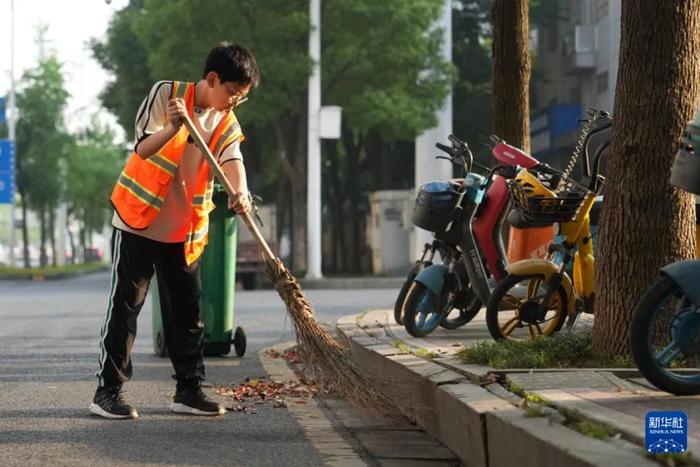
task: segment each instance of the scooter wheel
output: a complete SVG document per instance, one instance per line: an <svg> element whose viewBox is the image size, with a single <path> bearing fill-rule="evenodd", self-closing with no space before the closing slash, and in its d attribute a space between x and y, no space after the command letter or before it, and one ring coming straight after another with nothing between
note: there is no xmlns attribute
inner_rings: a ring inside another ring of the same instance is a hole
<svg viewBox="0 0 700 467"><path fill-rule="evenodd" d="M700 394L700 373L689 368L696 368L700 359L695 338L700 324L697 317L697 309L671 278L664 276L647 289L634 311L630 327L630 347L633 359L644 377L661 390L677 395L693 395ZM674 300L679 306L674 307Z"/></svg>
<svg viewBox="0 0 700 467"><path fill-rule="evenodd" d="M395 322L400 325L404 325L403 314L403 308L407 294L413 283L417 275L424 269L432 264L431 262L417 261L409 272L405 281L400 290L394 305L394 314Z"/></svg>
<svg viewBox="0 0 700 467"><path fill-rule="evenodd" d="M458 299L459 306L448 310L440 323L440 326L446 329L456 329L470 322L478 313L482 307L482 302L477 298L472 290L467 286L470 284L466 284L466 288L458 293L465 295ZM459 312L456 317L450 317L455 310Z"/></svg>
<svg viewBox="0 0 700 467"><path fill-rule="evenodd" d="M407 294L404 306L404 326L408 333L415 337L425 337L433 331L440 323L444 317L446 311L444 301L440 296L435 294L423 284L414 281Z"/></svg>

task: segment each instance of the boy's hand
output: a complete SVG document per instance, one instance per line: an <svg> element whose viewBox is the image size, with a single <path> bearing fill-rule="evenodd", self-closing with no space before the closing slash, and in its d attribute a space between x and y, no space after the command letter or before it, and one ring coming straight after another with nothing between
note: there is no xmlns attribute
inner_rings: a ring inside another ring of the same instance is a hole
<svg viewBox="0 0 700 467"><path fill-rule="evenodd" d="M246 191L242 192L236 193L236 197L235 202L229 198L228 205L229 209L233 210L238 214L242 214L251 212L252 207L249 192Z"/></svg>
<svg viewBox="0 0 700 467"><path fill-rule="evenodd" d="M185 102L182 98L177 98L169 100L166 112L168 120L170 124L174 129L179 130L183 124L183 120L187 113Z"/></svg>

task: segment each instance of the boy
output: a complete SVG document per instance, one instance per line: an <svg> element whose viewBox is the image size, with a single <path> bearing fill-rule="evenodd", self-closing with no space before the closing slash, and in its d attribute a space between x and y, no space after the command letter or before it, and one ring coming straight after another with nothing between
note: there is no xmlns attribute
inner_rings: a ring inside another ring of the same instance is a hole
<svg viewBox="0 0 700 467"><path fill-rule="evenodd" d="M108 311L102 329L97 391L89 408L92 413L110 419L138 418L137 410L124 400L121 393L122 384L132 378L130 353L136 333L137 318L154 272L158 279L165 340L175 372L176 394L170 407L173 412L201 415L222 415L225 411L222 406L208 399L200 389L205 373L203 358L203 325L200 319L200 302L199 257L205 245L213 184L213 175L205 159L182 123L182 118L188 114L221 165L237 196L228 206L239 214L250 212L250 200L240 147L244 138L232 109L247 99L247 94L258 85L259 71L255 58L245 47L224 42L213 48L208 55L201 80L196 83L162 81L155 84L139 108L136 119L136 139L133 152L118 179L111 196L115 211L113 219L113 265Z"/></svg>

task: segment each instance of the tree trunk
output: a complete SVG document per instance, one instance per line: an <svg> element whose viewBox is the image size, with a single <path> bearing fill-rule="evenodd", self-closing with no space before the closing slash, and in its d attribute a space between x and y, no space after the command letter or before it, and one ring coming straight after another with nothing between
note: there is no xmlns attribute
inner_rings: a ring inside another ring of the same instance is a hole
<svg viewBox="0 0 700 467"><path fill-rule="evenodd" d="M348 215L351 227L350 243L349 247L346 251L346 258L345 263L348 267L348 272L355 273L360 272L360 267L361 241L360 237L358 219L360 215L359 209L360 185L359 172L361 145L357 142L355 136L348 126L343 123L342 128L342 140L345 147L345 152L347 163L347 172L345 198L349 200L349 211Z"/></svg>
<svg viewBox="0 0 700 467"><path fill-rule="evenodd" d="M55 222L56 218L55 213L55 209L51 208L49 210L49 239L52 251L52 255L51 262L54 267L58 265L57 258L56 240L55 227Z"/></svg>
<svg viewBox="0 0 700 467"><path fill-rule="evenodd" d="M332 229L332 259L333 271L338 272L344 270L345 264L343 260L343 253L346 249L346 240L343 209L344 201L342 184L339 175L342 170L340 166L338 154L338 142L334 140L327 143L327 151L329 163L329 176L328 185L330 213Z"/></svg>
<svg viewBox="0 0 700 467"><path fill-rule="evenodd" d="M81 263L86 263L86 230L84 219L83 221L79 231L80 252L81 256ZM85 213L83 209L83 220L85 217Z"/></svg>
<svg viewBox="0 0 700 467"><path fill-rule="evenodd" d="M72 232L70 229L70 218L72 213L70 211L66 217L66 223L65 227L68 237L70 245L71 253L70 264L76 264L76 249L75 240Z"/></svg>
<svg viewBox="0 0 700 467"><path fill-rule="evenodd" d="M492 85L493 91L492 106L492 125L494 133L509 143L526 151L530 149L529 126L529 84L531 68L528 43L529 31L529 6L527 0L494 0L492 5L493 39L492 51L493 67Z"/></svg>
<svg viewBox="0 0 700 467"><path fill-rule="evenodd" d="M45 207L43 206L39 209L40 223L40 267L45 267L47 264L46 241L47 239L47 227Z"/></svg>
<svg viewBox="0 0 700 467"><path fill-rule="evenodd" d="M686 0L674 2L635 2L628 0L622 2L620 61L614 107L614 119L610 158L607 164L607 181L601 225L599 262L597 266L596 317L594 328L594 345L599 350L623 354L628 352L628 328L632 311L641 294L657 276L658 268L668 263L694 257L694 208L691 195L670 186L669 175L681 132L697 105L700 87L700 2Z"/></svg>
<svg viewBox="0 0 700 467"><path fill-rule="evenodd" d="M281 156L281 165L282 171L290 186L291 204L292 208L290 215L291 226L290 230L291 242L290 269L295 272L302 272L306 270L306 228L307 210L306 195L307 191L306 182L307 171L306 166L306 129L305 118L299 117L296 124L285 127L283 122L276 122L274 126L277 141Z"/></svg>
<svg viewBox="0 0 700 467"><path fill-rule="evenodd" d="M22 225L23 252L24 268L30 268L29 245L28 237L27 214L27 206L26 197L21 194Z"/></svg>

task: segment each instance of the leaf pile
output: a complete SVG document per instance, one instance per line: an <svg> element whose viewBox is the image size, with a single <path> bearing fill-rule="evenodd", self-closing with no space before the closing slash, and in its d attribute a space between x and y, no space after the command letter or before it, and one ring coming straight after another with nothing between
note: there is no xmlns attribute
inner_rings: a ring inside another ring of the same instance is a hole
<svg viewBox="0 0 700 467"><path fill-rule="evenodd" d="M219 395L231 397L235 403L226 409L235 412L243 412L247 414L256 414L255 405L270 403L276 408L286 408L289 404L285 398L297 399L292 402L299 404L306 404L306 400L315 396L319 391L317 383L303 379L298 381L278 382L262 379L256 379L246 378L245 382L237 386L228 387L222 386L215 390Z"/></svg>

